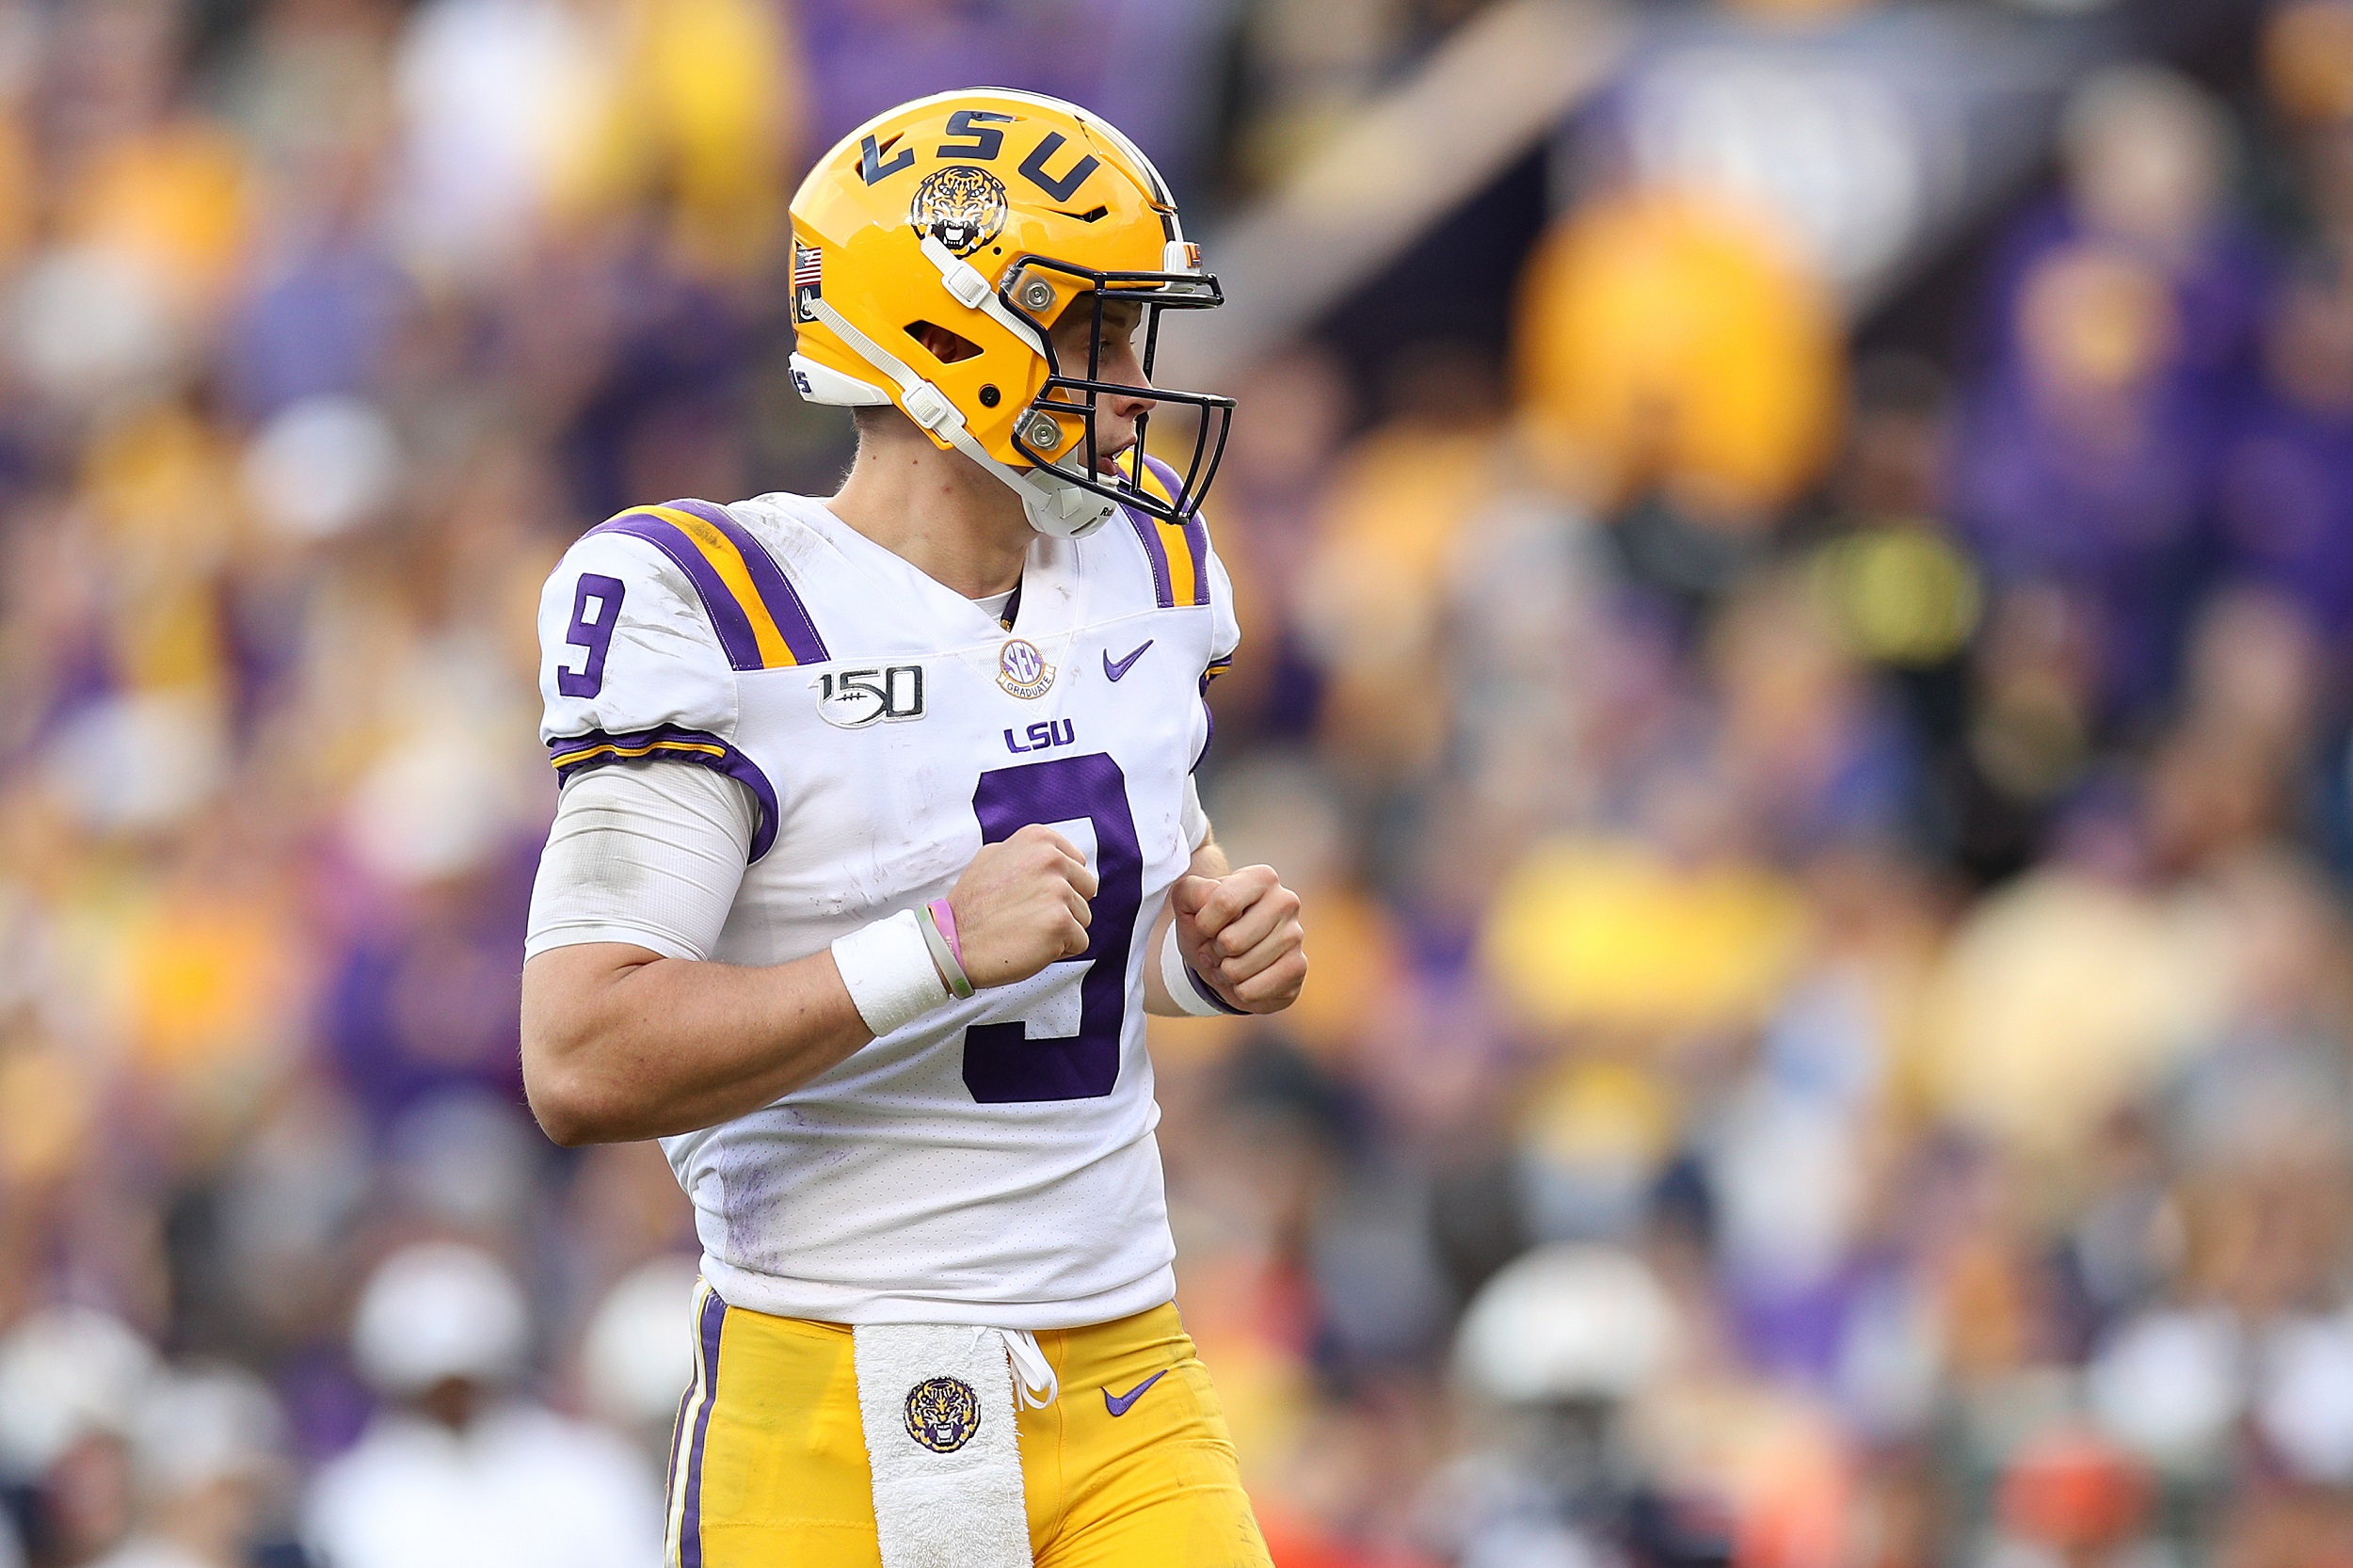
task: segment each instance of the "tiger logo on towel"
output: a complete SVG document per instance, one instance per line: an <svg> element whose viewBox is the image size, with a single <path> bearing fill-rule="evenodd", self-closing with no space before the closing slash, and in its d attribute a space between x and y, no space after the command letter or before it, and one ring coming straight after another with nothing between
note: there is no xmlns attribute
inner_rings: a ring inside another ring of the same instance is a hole
<svg viewBox="0 0 2353 1568"><path fill-rule="evenodd" d="M972 1386L960 1379L943 1376L929 1379L909 1389L904 1405L904 1423L911 1439L935 1453L951 1454L965 1446L976 1432L981 1420L980 1403Z"/></svg>

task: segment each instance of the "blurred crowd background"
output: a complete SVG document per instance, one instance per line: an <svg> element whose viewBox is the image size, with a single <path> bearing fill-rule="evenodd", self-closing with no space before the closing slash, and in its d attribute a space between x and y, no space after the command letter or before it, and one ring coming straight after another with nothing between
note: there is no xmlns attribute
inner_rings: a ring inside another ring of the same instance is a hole
<svg viewBox="0 0 2353 1568"><path fill-rule="evenodd" d="M650 1145L554 1150L521 1106L515 1022L523 906L555 791L536 743L533 596L568 540L628 502L832 488L849 425L790 393L782 208L807 160L866 115L920 91L998 81L1096 105L1161 161L1253 329L1171 342L1168 367L1242 399L1210 515L1246 623L1205 778L1222 838L1306 894L1315 979L1290 1015L1154 1026L1184 1313L1218 1378L1280 1568L2343 1568L2353 1563L2353 3L1376 0L8 0L0 35L0 1564L39 1568L618 1568L658 1560L663 1449L686 1369L690 1212ZM1267 249L1303 212L1363 243Z"/></svg>

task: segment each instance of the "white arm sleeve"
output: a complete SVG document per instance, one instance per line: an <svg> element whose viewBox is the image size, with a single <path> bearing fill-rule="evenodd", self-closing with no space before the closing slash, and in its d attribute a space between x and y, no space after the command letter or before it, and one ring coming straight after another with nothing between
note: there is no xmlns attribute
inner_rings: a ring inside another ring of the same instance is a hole
<svg viewBox="0 0 2353 1568"><path fill-rule="evenodd" d="M552 948L593 942L627 942L673 958L704 960L715 946L745 871L759 810L750 792L735 779L692 763L645 761L604 766L575 776L565 787L535 882L525 950L526 960Z"/></svg>
<svg viewBox="0 0 2353 1568"><path fill-rule="evenodd" d="M1190 774L1186 778L1184 798L1181 809L1181 824L1189 849L1197 851L1209 837L1210 824L1200 800L1195 780Z"/></svg>

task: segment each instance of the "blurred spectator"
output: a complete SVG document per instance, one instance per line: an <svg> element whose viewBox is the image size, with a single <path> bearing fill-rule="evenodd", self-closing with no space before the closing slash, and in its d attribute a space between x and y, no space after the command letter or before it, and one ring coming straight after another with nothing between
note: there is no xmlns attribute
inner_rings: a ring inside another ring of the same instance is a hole
<svg viewBox="0 0 2353 1568"><path fill-rule="evenodd" d="M2199 930L2154 895L2094 865L2059 864L2034 872L1986 901L1956 933L1928 1006L1935 1022L1923 1066L1935 1105L1958 1125L2012 1144L2023 1153L2049 1159L2086 1149L2104 1119L2157 1085L2214 1020L2222 1000L2219 956ZM2130 824L2086 821L2083 834L2130 833ZM2097 987L2082 984L2086 973L2102 976Z"/></svg>
<svg viewBox="0 0 2353 1568"><path fill-rule="evenodd" d="M2135 65L2101 73L2075 89L2064 125L2065 196L2021 225L2000 264L1987 307L1990 345L1966 427L1961 475L1964 518L1997 584L2050 584L2067 596L2071 614L2089 617L2101 652L2096 691L2103 716L2134 712L2162 694L2172 673L2171 649L2194 591L2200 518L2217 434L2245 392L2268 274L2267 257L2231 214L2227 189L2234 146L2222 110L2185 78Z"/></svg>
<svg viewBox="0 0 2353 1568"><path fill-rule="evenodd" d="M1826 530L1833 531L1817 565L1831 609L1857 656L1902 671L1930 671L1948 664L1964 649L1981 621L1982 591L1975 563L1950 534L1945 509L1951 437L1950 394L1937 367L1916 360L1889 356L1858 367L1843 454L1832 478ZM1945 714L1924 705L1935 698L1921 691L1920 728L1935 733Z"/></svg>
<svg viewBox="0 0 2353 1568"><path fill-rule="evenodd" d="M2288 0L2268 8L2259 40L2264 86L2271 107L2292 146L2295 168L2294 196L2321 255L2341 258L2353 239L2353 12L2340 0Z"/></svg>
<svg viewBox="0 0 2353 1568"><path fill-rule="evenodd" d="M389 1402L356 1447L322 1470L308 1507L305 1532L313 1549L333 1568L422 1568L435 1564L643 1564L659 1555L663 1514L659 1487L647 1462L612 1436L511 1396L532 1335L527 1306L514 1280L488 1256L453 1243L411 1247L384 1261L362 1291L354 1321L352 1350L362 1377Z"/></svg>
<svg viewBox="0 0 2353 1568"><path fill-rule="evenodd" d="M1688 1352L1673 1302L1650 1269L1630 1255L1606 1248L1554 1247L1528 1253L1491 1280L1465 1311L1455 1351L1456 1370L1471 1396L1506 1411L1500 1448L1460 1463L1442 1492L1440 1531L1465 1568L1631 1560L1664 1568L1695 1568L1728 1561L1730 1544L1721 1532L1721 1498L1673 1492L1690 1480L1659 1473L1658 1459L1627 1431L1629 1406L1661 1385Z"/></svg>
<svg viewBox="0 0 2353 1568"><path fill-rule="evenodd" d="M1708 836L1721 822L1707 815L1719 803L1679 779L1676 799L1659 804L1666 829L1685 836L1662 851L1638 840L1567 841L1537 847L1497 896L1486 937L1487 963L1503 993L1532 1023L1564 1030L1583 1025L1648 1039L1754 1024L1786 980L1802 936L1806 913L1793 887Z"/></svg>
<svg viewBox="0 0 2353 1568"><path fill-rule="evenodd" d="M1657 488L1674 510L1702 528L1690 542L1662 538L1634 561L1638 572L1682 590L1711 585L1707 528L1752 534L1817 475L1833 439L1841 376L1829 301L1764 216L1713 197L1657 190L1593 202L1561 224L1531 263L1524 289L1521 374L1528 408L1548 457L1580 496L1608 510Z"/></svg>
<svg viewBox="0 0 2353 1568"><path fill-rule="evenodd" d="M2329 685L2321 643L2310 619L2295 601L2265 588L2225 588L2215 593L2192 631L2176 721L2150 761L2151 847L2172 869L2195 869L2308 828L2323 808L2315 770L2322 766L2323 696Z"/></svg>
<svg viewBox="0 0 2353 1568"><path fill-rule="evenodd" d="M2037 1440L2016 1458L2003 1482L2000 1508L2006 1537L1979 1560L1993 1566L2062 1565L2066 1568L2131 1568L2166 1562L2165 1554L2143 1533L2152 1510L2148 1484L2132 1462L2089 1434L2058 1432Z"/></svg>
<svg viewBox="0 0 2353 1568"><path fill-rule="evenodd" d="M2353 475L2353 296L2342 276L2298 276L2283 287L2267 337L2261 389L2230 436L2217 481L2220 541L2225 571L2264 584L2293 600L2333 651L2343 652L2353 638L2353 520L2339 512L2347 478Z"/></svg>
<svg viewBox="0 0 2353 1568"><path fill-rule="evenodd" d="M1218 710L1229 742L1251 739L1259 729L1293 736L1309 728L1320 695L1318 670L1291 612L1306 586L1321 503L1353 408L1341 371L1331 356L1304 348L1258 368L1237 396L1253 409L1252 418L1236 422L1219 472L1220 552L1232 577L1242 633L1268 655L1220 678Z"/></svg>
<svg viewBox="0 0 2353 1568"><path fill-rule="evenodd" d="M426 0L403 27L392 75L403 144L395 211L403 248L430 277L464 280L519 264L534 225L549 210L564 156L588 143L601 60L598 39L584 11L549 0Z"/></svg>
<svg viewBox="0 0 2353 1568"><path fill-rule="evenodd" d="M140 1528L121 1546L100 1560L104 1568L241 1568L267 1556L282 1559L293 1544L285 1535L288 1476L281 1450L281 1419L270 1394L247 1373L215 1368L171 1374L147 1395L136 1421L132 1451Z"/></svg>
<svg viewBox="0 0 2353 1568"><path fill-rule="evenodd" d="M148 1398L158 1370L152 1350L129 1328L106 1315L82 1308L56 1307L24 1318L0 1343L0 1474L21 1509L32 1562L74 1565L96 1560L123 1542L134 1525L131 1443L142 1402Z"/></svg>
<svg viewBox="0 0 2353 1568"><path fill-rule="evenodd" d="M649 1462L665 1466L681 1388L692 1379L692 1353L677 1329L682 1317L690 1315L697 1271L692 1260L673 1254L648 1261L616 1283L590 1317L580 1350L587 1409L635 1439Z"/></svg>
<svg viewBox="0 0 2353 1568"><path fill-rule="evenodd" d="M1418 346L1392 372L1390 417L1340 456L1324 495L1311 554L1305 564L1298 609L1311 652L1325 676L1319 716L1321 735L1337 764L1364 774L1372 787L1425 775L1436 760L1448 720L1440 690L1429 690L1430 700L1400 703L1395 695L1422 685L1443 630L1445 569L1466 522L1497 491L1504 452L1499 392L1492 367L1469 344L1432 344Z"/></svg>

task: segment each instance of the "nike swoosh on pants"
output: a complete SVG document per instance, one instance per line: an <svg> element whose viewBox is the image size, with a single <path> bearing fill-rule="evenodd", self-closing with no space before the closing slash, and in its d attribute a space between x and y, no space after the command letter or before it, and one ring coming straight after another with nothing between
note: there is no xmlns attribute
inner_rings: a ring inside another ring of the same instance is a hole
<svg viewBox="0 0 2353 1568"><path fill-rule="evenodd" d="M1114 1397L1106 1386L1102 1391L1107 1409L1112 1417L1124 1416L1143 1394L1166 1374L1164 1368L1144 1381L1124 1396Z"/></svg>

